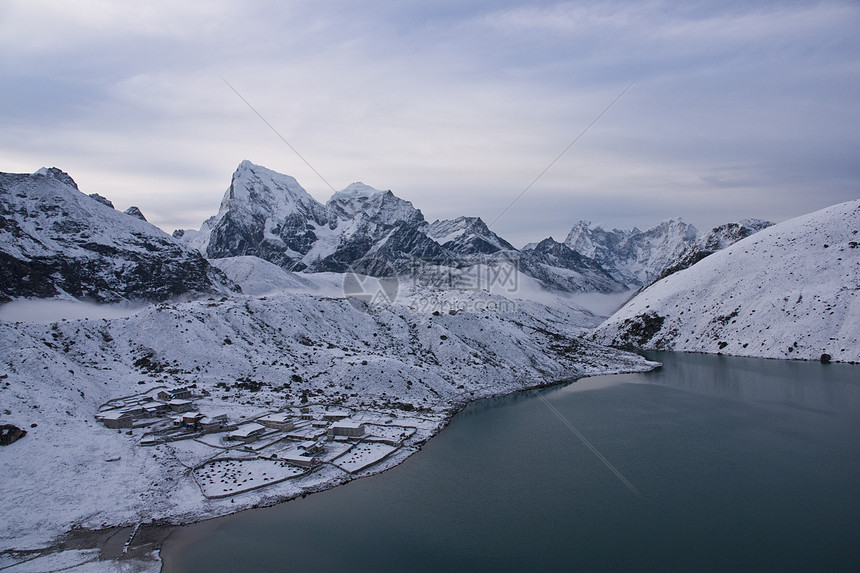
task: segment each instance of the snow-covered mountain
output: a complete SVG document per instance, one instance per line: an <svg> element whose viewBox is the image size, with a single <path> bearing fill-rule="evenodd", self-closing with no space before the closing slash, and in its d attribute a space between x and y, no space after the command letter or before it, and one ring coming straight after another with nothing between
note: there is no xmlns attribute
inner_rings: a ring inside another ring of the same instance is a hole
<svg viewBox="0 0 860 573"><path fill-rule="evenodd" d="M409 202L394 195L390 190L381 191L360 183L354 183L333 195L326 206L333 235L329 240L322 241L307 260L308 271L319 271L343 272L351 268L370 274L388 274L393 271L402 272L416 259L438 258L446 255L445 251L426 234L427 225L422 213Z"/></svg>
<svg viewBox="0 0 860 573"><path fill-rule="evenodd" d="M667 220L644 232L636 228L629 231L617 230L609 231L585 221L578 222L571 230L564 242L570 249L595 260L618 282L633 287L638 287L648 284L660 275L662 271L673 264L698 237L698 232L695 227L678 218Z"/></svg>
<svg viewBox="0 0 860 573"><path fill-rule="evenodd" d="M420 210L389 191L380 191L362 183L354 183L333 195L324 206L311 197L294 179L244 160L236 170L217 215L204 222L199 231L176 230L174 237L213 259L253 255L294 272L344 272L350 269L373 275L413 273L419 264L446 265L456 269L481 265L492 267L520 260L520 270L541 281L546 288L573 291L615 292L626 288L589 257L566 251L551 253L548 244L521 252L490 230L479 217L464 217L427 223Z"/></svg>
<svg viewBox="0 0 860 573"><path fill-rule="evenodd" d="M489 229L480 217L459 217L452 220L436 220L427 228L427 235L449 252L456 255L466 256L480 254L491 254L500 251L514 251L515 249L512 245Z"/></svg>
<svg viewBox="0 0 860 573"><path fill-rule="evenodd" d="M16 174L0 173L0 302L23 297L75 297L99 301L144 300L159 301L182 295L194 296L207 293L228 292L236 288L221 272L213 267L197 252L184 246L145 220L137 208L124 213L116 211L108 200L83 194L69 175L55 168L43 168L33 174Z"/></svg>
<svg viewBox="0 0 860 573"><path fill-rule="evenodd" d="M389 265L395 268L416 257L442 257L445 251L423 233L427 225L421 212L389 191L380 191L361 183L355 183L334 194L325 206L314 199L292 177L278 173L244 160L234 173L217 215L204 222L199 231L176 231L173 236L213 258L253 255L293 271L320 272L343 272L352 266L369 272L383 271L378 267Z"/></svg>
<svg viewBox="0 0 860 573"><path fill-rule="evenodd" d="M596 341L617 346L704 352L772 358L818 359L825 354L838 361L860 361L860 249L860 201L851 201L768 227L713 254L686 269L670 275L647 288L599 327L593 336Z"/></svg>
<svg viewBox="0 0 860 573"><path fill-rule="evenodd" d="M594 259L581 254L550 237L538 243L523 249L519 262L521 272L538 279L545 285L558 290L570 292L589 292L612 293L627 290L627 285L621 283L611 275Z"/></svg>
<svg viewBox="0 0 860 573"><path fill-rule="evenodd" d="M772 225L773 223L756 219L745 219L738 222L725 224L714 228L704 236L699 237L692 245L688 246L674 262L662 271L655 281L663 278L675 272L685 269L706 257L733 244L738 241Z"/></svg>
<svg viewBox="0 0 860 573"><path fill-rule="evenodd" d="M243 161L234 173L229 187L223 198L218 214L204 223L200 233L206 234L205 251L208 258L218 258L231 256L254 255L284 267L294 266L305 255L318 240L317 229L327 224L326 210L298 184L295 178Z"/></svg>

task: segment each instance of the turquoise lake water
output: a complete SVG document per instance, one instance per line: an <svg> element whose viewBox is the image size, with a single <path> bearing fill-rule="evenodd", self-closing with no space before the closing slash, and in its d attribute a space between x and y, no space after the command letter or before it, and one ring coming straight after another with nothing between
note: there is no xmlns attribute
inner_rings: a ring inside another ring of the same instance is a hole
<svg viewBox="0 0 860 573"><path fill-rule="evenodd" d="M647 353L665 366L653 373L592 378L564 386L476 403L464 410L420 452L388 472L271 508L254 510L177 529L162 549L166 572L273 571L526 571L860 571L860 366L671 353Z"/></svg>

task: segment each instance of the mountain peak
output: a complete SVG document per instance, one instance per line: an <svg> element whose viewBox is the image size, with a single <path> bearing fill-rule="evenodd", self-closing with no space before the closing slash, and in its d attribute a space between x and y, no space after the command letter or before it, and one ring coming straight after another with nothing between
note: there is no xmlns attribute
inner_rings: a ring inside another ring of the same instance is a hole
<svg viewBox="0 0 860 573"><path fill-rule="evenodd" d="M147 221L147 220L141 211L137 206L131 206L123 212L125 214L134 217L143 221Z"/></svg>
<svg viewBox="0 0 860 573"><path fill-rule="evenodd" d="M437 220L428 226L427 235L445 248L459 255L476 254L490 254L502 250L515 250L512 245L491 231L480 217L469 217L461 216L451 220Z"/></svg>
<svg viewBox="0 0 860 573"><path fill-rule="evenodd" d="M381 193L386 192L374 188L361 182L353 182L342 190L335 193L332 197L332 199L337 198L369 198Z"/></svg>
<svg viewBox="0 0 860 573"><path fill-rule="evenodd" d="M51 167L49 168L43 167L32 174L35 176L44 176L61 182L72 187L78 191L78 186L71 176L57 167Z"/></svg>
<svg viewBox="0 0 860 573"><path fill-rule="evenodd" d="M571 230L564 242L570 249L599 262L617 281L630 285L644 285L657 277L662 270L668 266L691 244L698 238L698 231L679 217L664 220L655 226L643 232L636 227L629 231L617 230L607 231L586 221L579 221Z"/></svg>
<svg viewBox="0 0 860 573"><path fill-rule="evenodd" d="M41 169L32 175L0 174L0 211L4 216L0 239L0 301L31 297L73 297L105 302L125 300L165 300L175 296L194 296L205 293L225 292L233 288L221 272L212 268L199 253L186 249L157 227L136 218L95 204L107 199L85 195L70 182L71 178L58 168Z"/></svg>
<svg viewBox="0 0 860 573"><path fill-rule="evenodd" d="M210 258L241 255L255 255L281 265L288 266L307 251L316 239L315 228L327 225L327 216L325 207L313 198L294 178L244 160L240 163L222 200L218 215L211 222L207 221L201 229L202 234L208 233L208 239L204 236L199 242Z"/></svg>

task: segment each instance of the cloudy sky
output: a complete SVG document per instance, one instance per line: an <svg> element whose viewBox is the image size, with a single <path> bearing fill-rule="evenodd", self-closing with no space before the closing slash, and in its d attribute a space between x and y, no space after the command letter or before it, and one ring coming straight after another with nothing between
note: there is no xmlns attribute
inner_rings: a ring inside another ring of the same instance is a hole
<svg viewBox="0 0 860 573"><path fill-rule="evenodd" d="M428 220L477 214L517 246L552 235L559 239L581 218L610 227L645 227L678 215L702 229L750 216L778 221L860 196L860 3L855 1L681 2L331 1L212 1L0 0L0 172L32 172L42 166L57 166L71 174L83 192L104 194L122 209L134 204L162 229L195 228L216 210L234 169L243 158L293 176L320 202L355 180L394 192L422 210ZM319 176L255 114L242 97L314 167ZM529 187L574 139L576 143Z"/></svg>

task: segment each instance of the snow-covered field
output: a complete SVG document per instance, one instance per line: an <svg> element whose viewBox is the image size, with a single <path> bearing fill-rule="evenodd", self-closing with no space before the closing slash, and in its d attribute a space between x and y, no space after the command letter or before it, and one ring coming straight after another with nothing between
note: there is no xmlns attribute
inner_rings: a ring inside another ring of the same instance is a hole
<svg viewBox="0 0 860 573"><path fill-rule="evenodd" d="M685 270L674 274L650 286L611 317L595 331L594 339L603 343L644 348L716 353L771 358L818 359L825 353L834 360L857 362L860 358L860 200L834 206L769 227L714 254Z"/></svg>
<svg viewBox="0 0 860 573"><path fill-rule="evenodd" d="M301 475L305 472L299 468L277 461L258 459L247 460L222 458L211 461L194 470L194 476L201 488L204 495L209 498L226 497L266 486Z"/></svg>
<svg viewBox="0 0 860 573"><path fill-rule="evenodd" d="M46 547L72 528L94 529L151 522L182 523L229 513L332 487L353 478L348 473L387 456L360 475L383 470L399 463L444 426L452 414L469 401L587 375L650 369L653 365L639 357L587 342L578 336L600 320L570 300L554 306L472 290L444 294L466 305L444 311L415 304L429 293L406 290L393 305L367 314L336 294L341 275L319 275L307 282L286 280L267 296L236 296L146 307L125 316L27 321L19 314L14 321L0 320L0 421L28 430L26 437L0 450L0 467L4 488L0 509L5 526L0 533L0 552ZM331 449L325 462L309 473L281 480L291 468L260 460L240 462L242 472L222 462L206 464L218 453L221 437L207 436L201 443L185 440L144 447L138 444L149 428L109 429L94 418L108 400L192 384L202 411L225 410L231 421L250 420L266 412L305 405L314 413L337 407L361 413L356 420L370 424L403 426L408 437L403 448L374 443L352 453ZM247 273L249 282L257 280L246 261L224 271ZM211 499L226 482L236 495ZM507 302L502 312L488 304Z"/></svg>
<svg viewBox="0 0 860 573"><path fill-rule="evenodd" d="M362 443L352 448L347 452L334 460L333 464L351 474L356 473L380 461L397 450L397 447L382 443Z"/></svg>

